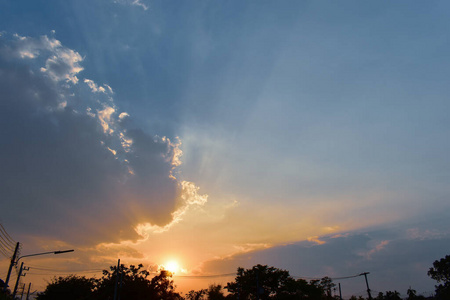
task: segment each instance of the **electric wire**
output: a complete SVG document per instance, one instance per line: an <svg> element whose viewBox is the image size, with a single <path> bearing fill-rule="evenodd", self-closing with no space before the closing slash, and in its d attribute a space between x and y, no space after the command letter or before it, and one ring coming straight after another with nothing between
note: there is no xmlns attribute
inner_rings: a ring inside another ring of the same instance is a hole
<svg viewBox="0 0 450 300"><path fill-rule="evenodd" d="M26 266L32 270L45 271L49 272L46 274L32 271L28 271L29 275L30 274L38 275L36 274L45 275L53 275L56 273L63 274L86 273L95 273L102 272L104 269L90 269L72 270L62 269L48 268L43 266L31 264ZM192 279L199 278L197 279L206 278L212 278L227 277L236 275L236 273L222 273L224 274L200 275L181 275L173 274L174 277L181 278L188 278ZM342 280L346 279L355 278L363 275L362 273L360 274L352 275L348 276L334 277L328 277L332 280ZM319 280L325 277L318 277L296 276L291 277L298 279ZM158 274L158 272L151 272L151 274Z"/></svg>
<svg viewBox="0 0 450 300"><path fill-rule="evenodd" d="M0 251L3 251L6 257L7 256L9 258L11 257L14 252L14 250L9 250L11 249L5 248L0 242ZM12 254L9 254L10 253Z"/></svg>
<svg viewBox="0 0 450 300"><path fill-rule="evenodd" d="M11 283L14 283L17 279L17 273L16 275L13 271L10 276L9 285L10 288L14 286L15 285Z"/></svg>
<svg viewBox="0 0 450 300"><path fill-rule="evenodd" d="M98 273L103 271L103 269L96 269L74 270L70 271L66 269L65 270L61 269L48 268L43 266L35 265L26 265L32 270L27 272L27 274L34 275L51 275L55 276L60 275L73 275L78 273L89 274ZM235 276L237 273L222 273L224 274L202 275L178 275L174 274L172 276L180 279L185 278L194 279L215 278ZM359 274L347 276L335 277L328 277L332 280L342 280L346 279L355 278L364 275L363 273ZM296 279L319 280L325 277L318 277L296 276L290 276ZM18 274L18 267L19 266L15 265L16 271ZM151 272L151 274L158 274L158 272ZM39 271L44 271L40 273ZM35 272L36 269L38 272Z"/></svg>
<svg viewBox="0 0 450 300"><path fill-rule="evenodd" d="M6 258L10 258L10 256L1 246L0 248L0 253Z"/></svg>
<svg viewBox="0 0 450 300"><path fill-rule="evenodd" d="M314 277L298 276L291 276L292 278L297 279L312 280L319 280L322 278L318 277Z"/></svg>
<svg viewBox="0 0 450 300"><path fill-rule="evenodd" d="M1 236L0 237L0 247L4 248L7 252L14 252L14 248L7 244Z"/></svg>
<svg viewBox="0 0 450 300"><path fill-rule="evenodd" d="M30 271L27 272L27 274L34 275L51 275L55 276L62 275L76 275L77 273L88 274L93 274L101 272L99 271L90 271L84 272L86 271L80 272L60 272L48 273L34 272L30 270Z"/></svg>
<svg viewBox="0 0 450 300"><path fill-rule="evenodd" d="M1 247L7 251L7 252L11 252L13 253L15 249L5 243L1 237L0 239L0 247Z"/></svg>
<svg viewBox="0 0 450 300"><path fill-rule="evenodd" d="M2 231L6 236L9 241L14 244L17 243L12 238L7 232L3 225L0 222L0 231Z"/></svg>
<svg viewBox="0 0 450 300"><path fill-rule="evenodd" d="M236 273L226 273L224 274L204 275L178 275L174 274L173 276L179 278L186 278L195 279L208 278L212 278L227 277L236 275Z"/></svg>
<svg viewBox="0 0 450 300"><path fill-rule="evenodd" d="M224 274L204 275L178 275L174 274L173 276L175 277L182 278L203 278L218 277L222 277L233 276L237 274L235 273L224 273ZM358 274L354 275L339 277L328 277L332 280L340 280L353 278L358 277L363 275L361 274ZM319 280L325 277L317 277L297 276L290 276L297 279L298 279Z"/></svg>
<svg viewBox="0 0 450 300"><path fill-rule="evenodd" d="M11 251L9 248L5 247L1 241L0 239L0 249L4 251L5 251L5 253L13 252L15 251Z"/></svg>
<svg viewBox="0 0 450 300"><path fill-rule="evenodd" d="M7 232L6 230L0 222L0 232L3 233L3 234L9 242L11 244L14 246L16 243L12 238Z"/></svg>
<svg viewBox="0 0 450 300"><path fill-rule="evenodd" d="M336 280L340 280L353 278L361 276L363 276L363 274L359 274L355 275L349 276L339 277L335 277L329 279Z"/></svg>
<svg viewBox="0 0 450 300"><path fill-rule="evenodd" d="M12 250L10 251L14 251L15 247L15 245L10 244L1 234L0 237L0 244L4 245L6 248Z"/></svg>
<svg viewBox="0 0 450 300"><path fill-rule="evenodd" d="M8 242L8 241L4 236L0 234L0 243L6 247L7 248L11 250L14 250L15 246Z"/></svg>
<svg viewBox="0 0 450 300"><path fill-rule="evenodd" d="M354 275L339 277L328 277L332 280L340 280L353 278L358 277L364 275L362 274L356 274L358 275ZM313 277L297 276L292 276L292 277L297 279L314 280L320 280L325 277ZM326 277L328 276L324 276Z"/></svg>
<svg viewBox="0 0 450 300"><path fill-rule="evenodd" d="M104 270L102 269L80 269L76 270L58 269L45 267L37 265L30 265L26 264L30 269L27 273L27 274L34 275L51 275L55 276L62 275L67 275L86 274L91 274L100 273Z"/></svg>
<svg viewBox="0 0 450 300"><path fill-rule="evenodd" d="M55 269L51 268L39 267L31 265L27 265L27 267L29 267L33 270L47 271L58 272L101 272L104 270L102 269L90 269L72 270L70 271L66 269Z"/></svg>

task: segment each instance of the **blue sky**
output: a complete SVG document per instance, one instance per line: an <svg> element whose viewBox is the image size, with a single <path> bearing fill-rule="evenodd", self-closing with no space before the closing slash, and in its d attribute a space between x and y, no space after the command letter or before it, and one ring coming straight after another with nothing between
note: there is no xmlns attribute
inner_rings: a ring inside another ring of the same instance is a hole
<svg viewBox="0 0 450 300"><path fill-rule="evenodd" d="M162 265L167 259L177 259L187 274L232 273L248 255L305 276L346 275L376 269L375 262L393 267L391 272L371 276L377 290L415 287L422 292L433 290L433 282L423 278L434 260L448 254L449 172L449 34L448 2L442 1L190 1L106 0L84 1L0 1L2 157L3 205L2 223L31 251L62 244L79 249L74 265L107 264L120 257L131 262L142 260L148 264ZM298 246L318 264L316 268L295 262ZM341 242L349 249L362 249L347 255L348 265L331 264L342 252ZM420 249L403 260L393 259L402 253L401 246ZM407 269L412 275L406 280L399 277ZM68 221L71 226L54 226ZM307 247L325 249L316 252Z"/></svg>

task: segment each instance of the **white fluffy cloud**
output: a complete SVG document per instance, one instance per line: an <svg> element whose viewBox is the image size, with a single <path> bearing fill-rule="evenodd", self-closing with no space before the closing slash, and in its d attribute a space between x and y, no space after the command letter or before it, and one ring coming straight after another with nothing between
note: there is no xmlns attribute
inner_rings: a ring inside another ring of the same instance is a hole
<svg viewBox="0 0 450 300"><path fill-rule="evenodd" d="M90 243L140 238L135 230L141 223L163 227L178 221L188 206L205 204L206 197L199 194L195 184L178 181L172 171L180 164L181 142L172 142L169 138L150 135L141 129L133 127L131 117L116 106L112 97L112 89L107 85L100 85L89 79L84 80L85 85L78 85L78 77L83 68L80 64L83 59L79 53L62 45L60 41L45 36L38 38L0 36L0 88L2 95L0 118L1 149L0 158L1 165L0 176L4 186L0 195L5 200L6 222L20 227L31 235L44 235L77 243Z"/></svg>
<svg viewBox="0 0 450 300"><path fill-rule="evenodd" d="M45 65L40 68L41 71L56 81L66 81L75 84L79 81L76 74L83 70L80 64L83 60L80 54L73 50L62 46L60 41L59 41L54 38L50 38L47 36L42 36L38 39L26 37L15 34L14 36L15 40L8 52L23 59L34 59L42 55L46 57Z"/></svg>

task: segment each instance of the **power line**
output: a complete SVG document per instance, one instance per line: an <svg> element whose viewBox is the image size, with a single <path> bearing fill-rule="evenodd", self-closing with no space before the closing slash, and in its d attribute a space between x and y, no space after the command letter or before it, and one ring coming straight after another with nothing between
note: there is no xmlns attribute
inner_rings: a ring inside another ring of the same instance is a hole
<svg viewBox="0 0 450 300"><path fill-rule="evenodd" d="M174 274L173 276L175 277L182 278L203 278L220 277L224 277L233 276L237 274L235 273L224 273L224 274L204 275L178 275ZM358 275L354 275L339 277L328 277L332 280L340 280L358 277L363 275L361 274L356 274ZM297 276L291 276L291 277L299 279L318 280L319 280L325 277L317 277Z"/></svg>
<svg viewBox="0 0 450 300"><path fill-rule="evenodd" d="M34 275L51 275L55 276L60 275L76 275L76 272L64 272L48 273L44 273L28 271L27 274ZM87 272L82 271L84 272L80 272L78 273L93 274L100 272L98 271L85 271Z"/></svg>
<svg viewBox="0 0 450 300"><path fill-rule="evenodd" d="M333 280L339 280L353 278L358 277L364 275L362 274L358 274L356 275L341 277L330 278Z"/></svg>
<svg viewBox="0 0 450 300"><path fill-rule="evenodd" d="M205 278L210 278L227 277L236 275L236 273L226 273L224 274L206 275L173 275L174 277L181 278L189 278L193 279L198 278L198 279Z"/></svg>
<svg viewBox="0 0 450 300"><path fill-rule="evenodd" d="M6 230L0 222L0 232L4 235L11 245L15 245L16 243L7 232Z"/></svg>
<svg viewBox="0 0 450 300"><path fill-rule="evenodd" d="M0 240L0 249L6 252L6 253L13 252L14 252L14 249L11 250L9 247L4 245L1 239Z"/></svg>
<svg viewBox="0 0 450 300"><path fill-rule="evenodd" d="M4 257L6 258L10 258L9 254L0 246L0 253L3 254Z"/></svg>
<svg viewBox="0 0 450 300"><path fill-rule="evenodd" d="M94 269L76 270L58 269L45 268L37 267L30 265L26 265L29 267L33 269L34 270L48 271L61 272L97 272L101 272L104 270L102 269Z"/></svg>
<svg viewBox="0 0 450 300"><path fill-rule="evenodd" d="M327 277L331 279L332 280L340 280L353 278L358 277L364 275L362 274L356 274L358 275L354 275L339 277L330 277L326 276L322 277L315 277L297 276L290 276L297 279L315 280L319 280L325 277Z"/></svg>
<svg viewBox="0 0 450 300"><path fill-rule="evenodd" d="M4 246L2 242L1 241L0 239L0 249L4 251L6 252L4 253L14 252L14 249L12 250Z"/></svg>
<svg viewBox="0 0 450 300"><path fill-rule="evenodd" d="M7 241L0 233L0 244L4 245L4 247L7 247L5 248L12 250L10 251L14 251L15 245L16 244L12 245L8 242L10 241Z"/></svg>

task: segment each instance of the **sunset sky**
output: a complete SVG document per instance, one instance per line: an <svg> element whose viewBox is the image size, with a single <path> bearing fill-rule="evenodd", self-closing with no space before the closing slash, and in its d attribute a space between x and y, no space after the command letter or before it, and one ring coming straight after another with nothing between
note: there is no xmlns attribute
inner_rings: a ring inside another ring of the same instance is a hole
<svg viewBox="0 0 450 300"><path fill-rule="evenodd" d="M22 244L21 255L54 250L75 249L74 253L23 259L31 268L23 283L31 280L38 291L54 275L75 273L100 276L100 270L121 261L126 264L142 263L152 270L178 263L175 283L182 292L232 280L233 276L212 276L234 273L237 268L265 264L289 270L292 276L311 278L327 276L335 278L369 272L370 288L375 291L397 290L404 294L409 286L426 295L434 290L434 283L426 274L434 261L450 253L450 80L450 1L294 1L48 0L0 0L0 221L12 238ZM364 277L340 281L345 295L366 295ZM8 258L2 255L0 277L7 272Z"/></svg>

